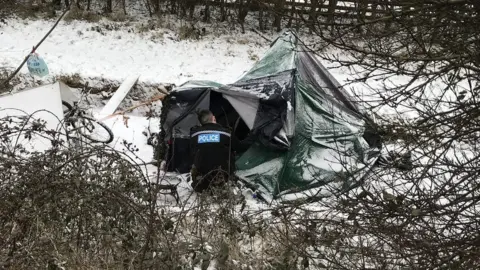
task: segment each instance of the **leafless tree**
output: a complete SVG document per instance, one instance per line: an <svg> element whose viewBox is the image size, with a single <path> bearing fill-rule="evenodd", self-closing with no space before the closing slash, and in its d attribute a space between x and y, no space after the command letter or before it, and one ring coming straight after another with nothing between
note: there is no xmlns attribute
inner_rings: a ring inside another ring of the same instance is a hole
<svg viewBox="0 0 480 270"><path fill-rule="evenodd" d="M384 145L410 153L414 165L411 171L380 168L374 170L360 189L339 200L337 207L349 215L342 225L332 227L341 243L339 249L344 256L356 254L357 260L351 260L358 264L343 269L454 269L474 269L479 267L478 228L480 198L478 183L478 177L480 153L478 147L479 130L478 117L479 70L480 66L479 17L480 5L477 1L458 0L454 1L418 1L403 5L401 9L386 8L388 12L367 17L362 13L361 20L347 19L336 19L332 28L320 27L323 22L319 21L313 30L325 43L321 46L328 49L319 53L323 57L336 63L346 72L350 72L353 79L348 83L356 86L352 89L365 103L368 112L376 117L385 136ZM341 269L342 261L330 261ZM315 44L309 44L313 51Z"/></svg>

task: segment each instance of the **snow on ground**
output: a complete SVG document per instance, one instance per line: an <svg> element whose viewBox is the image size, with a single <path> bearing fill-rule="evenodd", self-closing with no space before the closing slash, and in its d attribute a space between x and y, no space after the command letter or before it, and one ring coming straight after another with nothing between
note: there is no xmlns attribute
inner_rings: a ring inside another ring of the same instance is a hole
<svg viewBox="0 0 480 270"><path fill-rule="evenodd" d="M115 136L113 142L110 143L111 146L118 150L126 152L128 154L138 162L142 163L151 161L153 157L153 147L147 145L148 131L155 132L159 131L159 119L148 119L144 117L132 115L127 115L125 116L117 116L103 121L113 132ZM129 148L123 142L131 143L132 144Z"/></svg>
<svg viewBox="0 0 480 270"><path fill-rule="evenodd" d="M269 44L257 35L249 34L238 36L227 35L221 36L208 36L199 41L177 41L174 33L169 30L161 30L147 34L129 33L126 29L115 31L103 31L104 35L90 29L97 24L81 22L66 23L62 21L57 28L41 47L38 52L46 61L53 75L65 75L78 73L82 77L103 77L110 80L122 81L132 73L141 74L139 81L150 83L169 83L180 84L188 80L195 79L211 80L223 83L232 83L252 66L255 62L268 48ZM158 120L128 113L126 123L124 116L117 116L104 121L116 135L110 146L122 151L140 163L152 161L153 148L147 144L148 132L158 132ZM53 23L53 21L40 20L32 21L9 20L6 25L0 26L0 67L15 68L29 51L33 45L37 43ZM197 200L184 175L158 173L156 166L147 166L147 173L153 181L160 180L164 183L180 184L177 189L183 204ZM342 85L352 78L351 72L343 67L329 70ZM363 85L348 86L356 93L361 93L361 98L374 100L375 96L370 96L370 91ZM260 208L250 191L245 189L243 193L247 201L247 210L253 210ZM162 198L164 205L179 207L172 196L166 195ZM131 144L133 151L127 150L124 141ZM322 61L327 68L336 64ZM391 193L395 192L387 186L380 186ZM397 182L403 185L402 189L410 188L409 184ZM28 68L24 67L21 73L28 73Z"/></svg>
<svg viewBox="0 0 480 270"><path fill-rule="evenodd" d="M256 58L261 55L268 47L267 42L252 34L247 34L240 36L208 36L198 41L176 40L175 34L169 30L163 30L147 33L129 33L128 30L136 31L135 27L124 27L117 31L102 30L102 34L91 29L99 24L75 21L67 23L62 21L40 47L37 52L43 57L53 75L78 73L83 77L101 77L121 81L133 73L141 74L140 81L155 83L172 83L179 84L191 79L199 79L212 80L222 83L229 83L233 82L252 66ZM6 25L0 26L0 66L13 68L18 66L31 49L45 34L53 24L53 20L9 20ZM21 72L29 72L26 65Z"/></svg>
<svg viewBox="0 0 480 270"><path fill-rule="evenodd" d="M167 83L181 84L191 79L210 80L222 83L232 83L251 67L263 54L268 48L269 43L255 34L234 35L207 35L198 41L178 40L173 31L163 29L146 33L131 33L127 31L136 28L123 26L116 30L99 32L90 30L98 24L76 21L68 23L62 21L36 52L46 61L50 71L49 77L77 74L84 78L95 78L102 77L108 80L115 80L120 82L133 73L140 74L139 82L154 84ZM139 114L127 114L123 116L116 116L103 121L115 133L114 141L109 145L123 152L140 164L152 161L154 149L146 143L150 132L158 132L159 126L158 119L149 119ZM18 65L54 22L50 20L25 21L21 20L10 20L0 28L0 67L13 69ZM155 181L159 178L163 183L168 182L178 184L179 197L186 201L194 201L195 197L184 175L179 176L174 174L157 174L157 167L147 164L146 173ZM173 197L166 195L164 203L173 202ZM26 66L20 71L25 74L29 71ZM251 199L252 195L247 189L246 195ZM255 205L254 201L248 200L248 204ZM94 108L95 113L99 111L101 108Z"/></svg>
<svg viewBox="0 0 480 270"><path fill-rule="evenodd" d="M180 40L174 31L165 29L139 33L138 28L135 24L128 25L109 22L107 24L119 26L118 30L108 30L116 27L105 27L105 23L67 22L62 21L37 51L46 62L52 76L79 74L83 78L95 78L102 77L108 80L122 81L132 74L140 74L139 82L150 83L173 83L178 85L190 80L210 80L225 84L234 82L260 58L271 44L255 33L239 34L222 34L208 33L198 41ZM38 42L53 24L53 20L16 20L7 20L7 25L0 26L0 67L15 68L29 52L32 46ZM158 122L139 115L127 114L128 120L125 125L124 116L118 116L105 121L115 134L114 140L111 144L114 148L125 152L139 163L150 162L153 156L153 148L147 144L148 129L152 132L158 131ZM350 75L343 69L331 69L332 74L342 85L348 81ZM182 188L187 193L191 193L187 183L182 180ZM148 175L156 175L156 168L150 165ZM126 149L124 142L131 143L132 151ZM26 65L20 72L29 73ZM322 61L328 68L333 63ZM276 36L270 36L271 40Z"/></svg>
<svg viewBox="0 0 480 270"><path fill-rule="evenodd" d="M108 31L104 29L100 33L91 29L102 24L74 21L69 23L62 21L37 51L46 62L52 76L79 74L81 78L99 77L120 82L133 73L140 74L139 82L152 83L173 83L177 85L192 79L212 80L222 83L232 83L251 67L268 47L268 43L254 34L247 34L238 36L226 35L221 36L209 35L198 41L178 40L174 31L164 29L137 34L139 27L122 25L116 30ZM0 67L14 69L53 24L52 20L18 20L9 20L0 27ZM150 128L151 133L158 131L158 123L154 120L147 120L145 116L129 115L128 128L122 116L112 118L104 122L115 132L115 139L112 145L117 149L124 149L123 140L139 148L135 155L146 163L153 158L153 148L145 144L148 137L144 133ZM29 73L26 64L20 72Z"/></svg>

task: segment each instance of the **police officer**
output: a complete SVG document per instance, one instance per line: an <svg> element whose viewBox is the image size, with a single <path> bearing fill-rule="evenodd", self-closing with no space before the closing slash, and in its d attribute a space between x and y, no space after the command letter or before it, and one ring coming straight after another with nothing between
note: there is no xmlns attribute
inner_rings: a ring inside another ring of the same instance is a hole
<svg viewBox="0 0 480 270"><path fill-rule="evenodd" d="M225 183L233 174L235 170L235 162L234 151L240 151L247 148L249 145L241 144L235 136L231 134L230 130L217 123L215 117L211 111L207 110L198 111L198 119L202 126L194 126L190 132L191 148L193 159L193 167L191 172L192 186L196 192L201 192L213 186L219 186Z"/></svg>

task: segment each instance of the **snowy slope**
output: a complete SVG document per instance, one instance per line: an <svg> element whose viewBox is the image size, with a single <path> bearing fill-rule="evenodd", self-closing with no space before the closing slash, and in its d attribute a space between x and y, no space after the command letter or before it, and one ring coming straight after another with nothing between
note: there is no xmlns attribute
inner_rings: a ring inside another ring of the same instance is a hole
<svg viewBox="0 0 480 270"><path fill-rule="evenodd" d="M139 26L144 22L118 23L109 22L91 23L75 21L69 23L62 21L37 51L46 61L52 76L78 74L83 78L96 78L100 77L110 80L122 81L133 73L140 74L139 82L154 83L168 83L181 84L188 80L211 80L222 83L232 83L246 71L264 54L270 44L256 33L239 34L217 34L222 32L214 29L207 30L207 34L198 41L179 40L175 31L163 29L145 32L139 31ZM53 24L54 20L10 20L0 28L0 67L15 68L29 51L43 36ZM153 148L146 144L147 138L144 133L149 127L153 133L158 130L158 122L148 120L142 115L129 115L128 126L125 125L121 116L104 121L114 132L115 138L112 144L116 149L125 150L124 141L139 149L134 155L137 161L150 162L153 156ZM341 69L333 69L332 73L342 84L348 80L349 74ZM25 65L21 73L29 72ZM334 64L322 61L327 67ZM277 35L272 35L268 37L272 39Z"/></svg>
<svg viewBox="0 0 480 270"><path fill-rule="evenodd" d="M77 74L82 78L103 78L121 82L132 73L141 74L139 82L152 84L169 83L180 84L192 79L213 80L222 83L232 83L253 65L268 47L269 43L254 34L248 34L236 36L208 34L199 41L179 40L175 32L167 29L138 33L141 22L132 25L108 22L93 23L73 21L69 23L62 21L37 51L46 62L50 70L50 77ZM16 67L53 24L54 20L8 20L6 24L0 26L0 68L12 69ZM158 127L158 122L139 115L129 115L128 127L124 124L123 117L115 117L104 122L114 131L115 139L112 145L117 149L125 149L124 141L140 149L135 154L138 161L149 162L153 156L152 146L146 145L147 137L143 134L149 129L154 133ZM25 64L20 73L27 74L28 70ZM97 25L101 30L97 31ZM118 30L106 30L114 28ZM44 78L46 82L50 78Z"/></svg>
<svg viewBox="0 0 480 270"><path fill-rule="evenodd" d="M102 28L101 33L91 29L99 24L75 21L68 23L62 21L58 26L40 47L38 52L45 60L50 70L53 75L78 73L83 77L103 77L107 79L122 80L132 73L137 73L141 74L139 81L147 82L168 83L180 84L193 78L200 79L213 80L223 83L231 83L243 73L248 70L255 61L255 57L261 56L268 46L266 41L252 34L247 34L240 36L219 36L209 35L198 41L178 40L173 31L163 29L140 34L135 26L125 26L115 30L106 30ZM53 20L9 20L6 25L0 26L0 67L16 68L30 50L45 34L53 24ZM21 72L29 72L26 65Z"/></svg>

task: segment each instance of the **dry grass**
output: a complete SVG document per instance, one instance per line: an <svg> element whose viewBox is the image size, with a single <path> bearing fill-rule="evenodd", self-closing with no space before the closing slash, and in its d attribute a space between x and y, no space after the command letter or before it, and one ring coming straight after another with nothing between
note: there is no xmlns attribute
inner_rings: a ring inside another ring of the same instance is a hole
<svg viewBox="0 0 480 270"><path fill-rule="evenodd" d="M7 92L9 90L3 86L3 84L4 80L8 78L8 74L9 74L7 70L3 68L0 68L0 94L3 93Z"/></svg>
<svg viewBox="0 0 480 270"><path fill-rule="evenodd" d="M86 11L79 9L75 6L71 8L71 10L65 15L64 19L66 22L77 21L98 22L101 20L101 16L98 14L94 12L90 11Z"/></svg>
<svg viewBox="0 0 480 270"><path fill-rule="evenodd" d="M130 18L129 16L122 12L116 12L109 14L105 17L108 19L115 22L125 22L130 20Z"/></svg>
<svg viewBox="0 0 480 270"><path fill-rule="evenodd" d="M19 74L11 79L7 85L5 86L4 87L3 83L14 70L0 67L0 94L3 93L13 90L13 87L18 84L19 84L21 80L20 78L25 76L26 75L20 74Z"/></svg>
<svg viewBox="0 0 480 270"><path fill-rule="evenodd" d="M163 17L159 17L152 19L145 23L143 22L139 24L137 24L136 29L138 33L145 33L162 29L167 29L172 30L175 28L173 23L170 20Z"/></svg>
<svg viewBox="0 0 480 270"><path fill-rule="evenodd" d="M184 26L180 26L178 30L178 36L180 40L196 40L200 39L201 35L200 36L200 31L198 30L193 26L183 25Z"/></svg>
<svg viewBox="0 0 480 270"><path fill-rule="evenodd" d="M242 38L240 38L236 40L237 43L241 45L246 45L250 43L251 43L248 39Z"/></svg>
<svg viewBox="0 0 480 270"><path fill-rule="evenodd" d="M151 38L151 40L155 42L156 41L162 41L164 38L165 32L161 31L157 32L152 33Z"/></svg>
<svg viewBox="0 0 480 270"><path fill-rule="evenodd" d="M82 88L84 87L84 83L81 76L77 73L69 75L61 75L57 77L57 80L61 81L69 86L73 88Z"/></svg>
<svg viewBox="0 0 480 270"><path fill-rule="evenodd" d="M254 51L250 49L248 50L249 58L252 61L258 61L260 59L258 55L254 53Z"/></svg>
<svg viewBox="0 0 480 270"><path fill-rule="evenodd" d="M40 4L36 4L28 2L27 3L15 1L10 1L0 0L0 18L10 16L14 14L19 17L23 19L28 19L32 18L34 19L47 17L48 18L52 17L55 15L53 11L49 6Z"/></svg>
<svg viewBox="0 0 480 270"><path fill-rule="evenodd" d="M245 241L250 241L246 235L261 237L266 236L237 210L242 200L227 189L216 193L215 197L203 196L181 210L172 210L157 204L159 190L151 181L158 183L163 179L144 179L140 165L133 164L121 153L105 147L88 144L71 148L60 147L61 143L52 148L47 154L38 153L6 154L9 140L4 140L0 145L0 164L7 169L0 172L0 212L12 214L0 216L0 265L10 268L27 269L37 269L45 265L50 269L66 268L71 269L192 269L199 266L203 269L216 263L222 269L252 269L245 266L249 265L255 269L265 269L259 257L253 256L244 246ZM17 135L41 134L55 142L56 135L33 120L19 118L12 120L23 128L18 130L12 126L11 118L0 119L0 132L12 131ZM281 249L271 249L274 245L258 246L254 251L277 255Z"/></svg>

